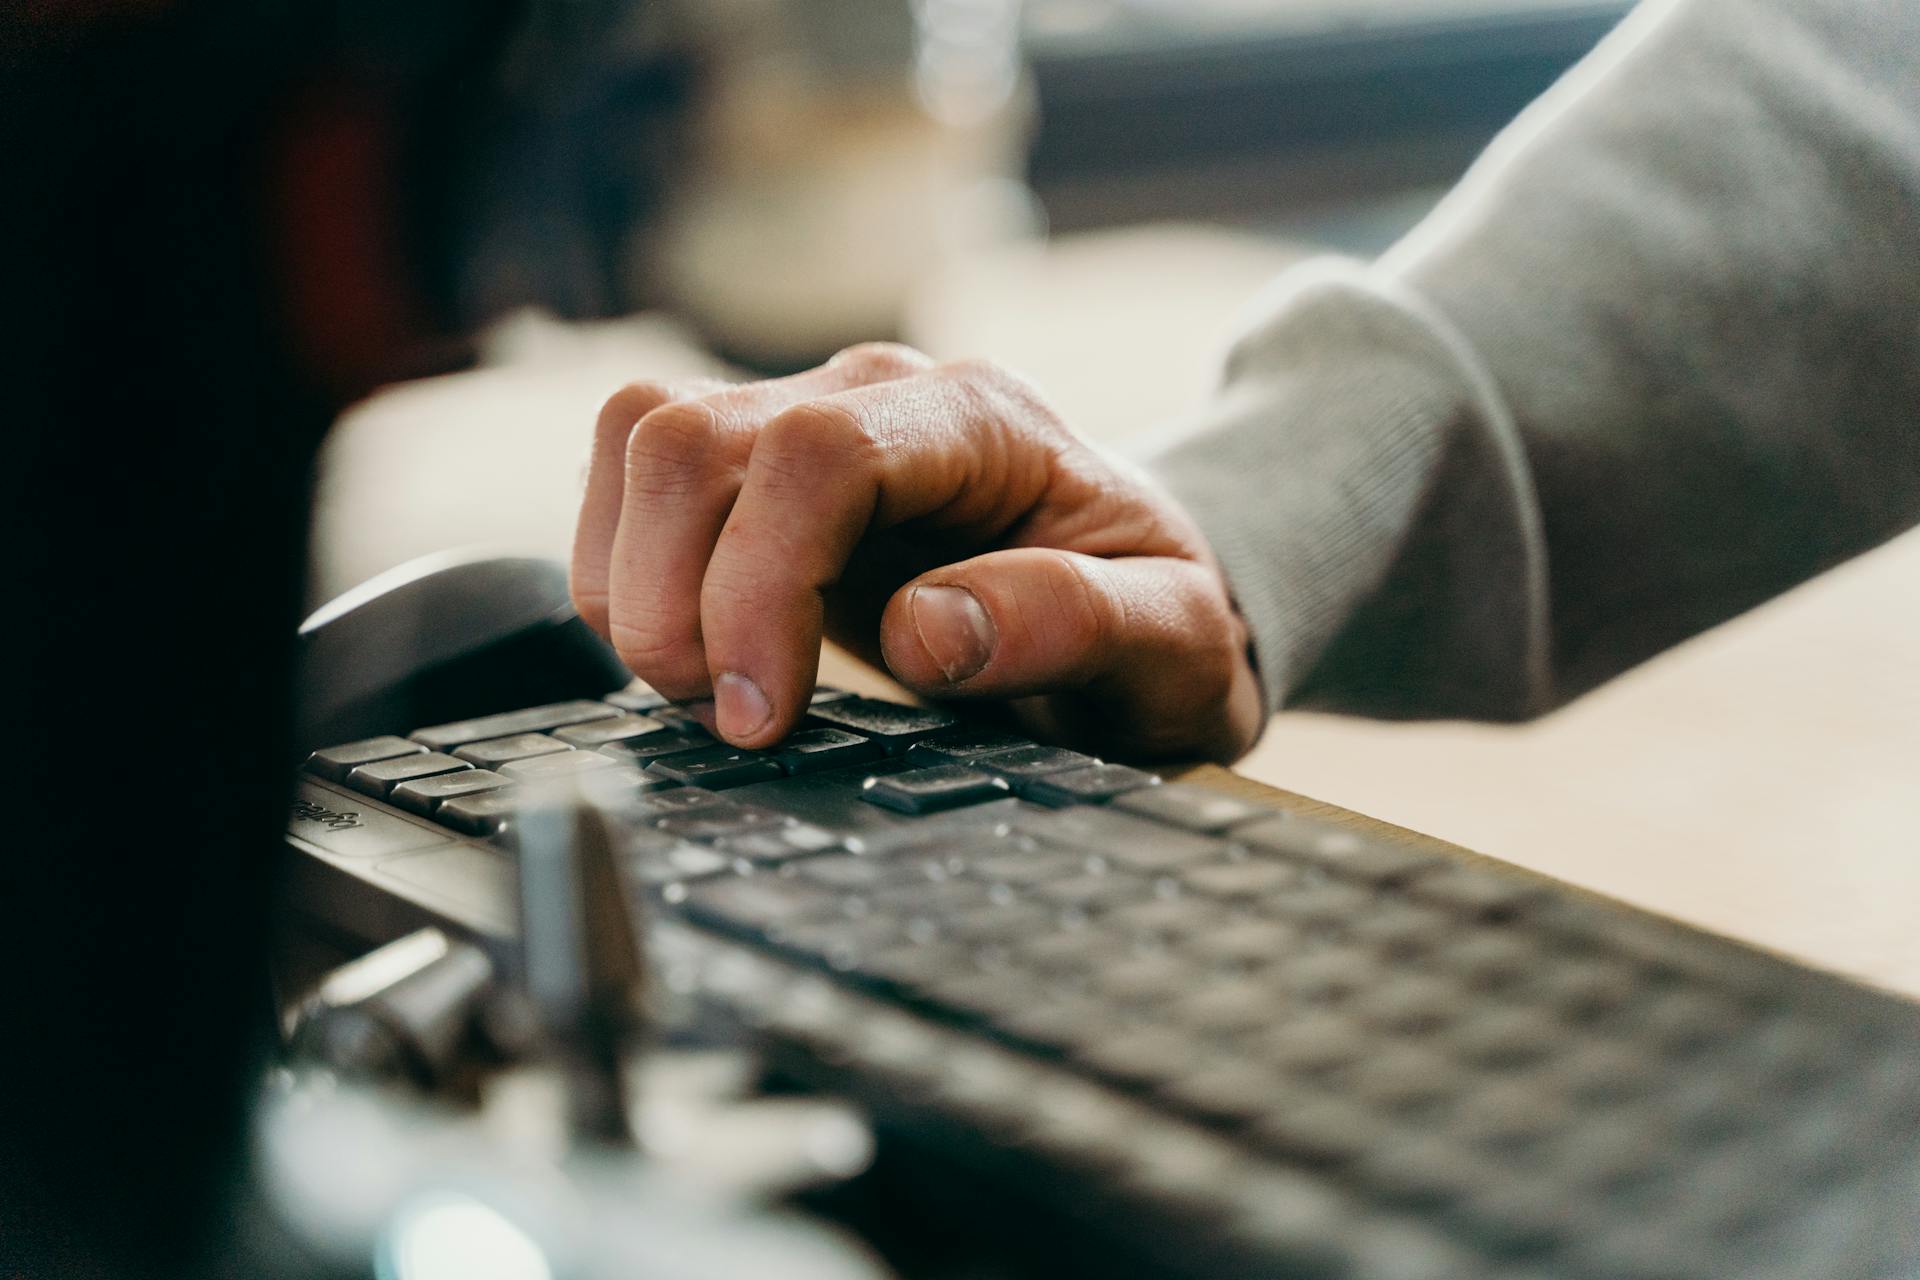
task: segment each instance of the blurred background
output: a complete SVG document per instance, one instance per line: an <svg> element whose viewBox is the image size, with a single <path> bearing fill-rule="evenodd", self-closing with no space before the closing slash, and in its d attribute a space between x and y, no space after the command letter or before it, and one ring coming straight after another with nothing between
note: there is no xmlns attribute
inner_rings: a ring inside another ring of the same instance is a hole
<svg viewBox="0 0 1920 1280"><path fill-rule="evenodd" d="M470 177L466 239L443 251L455 310L490 322L472 370L390 386L339 422L323 453L313 598L322 599L419 553L465 543L565 555L593 412L621 382L699 372L744 377L805 367L853 341L896 337L941 357L990 356L1029 375L1082 434L1123 452L1193 409L1210 391L1241 307L1266 280L1306 254L1378 252L1414 224L1500 127L1604 35L1627 5L1554 0L681 0L632 5L581 2L548 9L597 10L597 33L566 66L507 69L539 84L489 168ZM1281 716L1244 770L1264 781L1396 822L1877 983L1920 995L1919 858L1920 760L1920 538L1910 536L1689 644L1534 726L1379 725L1304 714ZM569 322L528 304L559 304Z"/></svg>

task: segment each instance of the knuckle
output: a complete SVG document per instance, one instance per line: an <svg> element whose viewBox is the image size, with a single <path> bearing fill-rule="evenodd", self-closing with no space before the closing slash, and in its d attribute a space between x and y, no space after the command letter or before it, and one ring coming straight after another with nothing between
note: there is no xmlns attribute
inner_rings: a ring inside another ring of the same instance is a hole
<svg viewBox="0 0 1920 1280"><path fill-rule="evenodd" d="M767 467L774 478L804 479L823 470L841 470L870 460L878 445L861 416L845 406L819 401L792 406L774 417L762 430L754 448L754 463Z"/></svg>
<svg viewBox="0 0 1920 1280"><path fill-rule="evenodd" d="M709 406L696 401L679 401L657 407L639 419L628 440L626 459L630 484L647 492L679 492L694 486L718 461L724 436L718 414Z"/></svg>
<svg viewBox="0 0 1920 1280"><path fill-rule="evenodd" d="M865 381L879 381L902 377L928 368L932 362L920 352L902 344L883 342L869 342L849 347L836 354L829 362L829 367L846 371Z"/></svg>
<svg viewBox="0 0 1920 1280"><path fill-rule="evenodd" d="M617 390L604 402L597 419L597 428L602 431L628 431L645 416L674 399L672 391L665 383L643 380L628 383Z"/></svg>

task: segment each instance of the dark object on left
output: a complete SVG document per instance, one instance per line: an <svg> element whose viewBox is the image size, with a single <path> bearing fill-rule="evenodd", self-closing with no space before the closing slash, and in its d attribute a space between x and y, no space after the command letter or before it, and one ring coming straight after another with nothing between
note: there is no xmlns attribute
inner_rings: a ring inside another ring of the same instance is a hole
<svg viewBox="0 0 1920 1280"><path fill-rule="evenodd" d="M9 1275L85 1278L275 1273L292 1261L235 1258L245 1108L274 1025L264 965L293 754L291 686L304 580L311 459L328 423L381 380L439 364L461 330L498 302L531 301L550 271L531 263L517 297L487 283L511 275L478 249L500 243L462 192L489 189L507 226L518 197L515 121L576 119L567 103L545 114L514 94L551 86L616 46L594 30L633 5L108 0L8 6L0 19L0 388L5 390L8 573L5 666L13 699L0 764L16 798L0 885L0 1252ZM218 774L218 786L130 788L117 805L103 804L99 772L79 767L108 725L120 741L148 740L163 768L191 763ZM561 310L598 310L621 304L611 289L558 289ZM591 175L571 175L605 205L618 202ZM611 272L593 252L569 281ZM462 276L470 261L493 261L498 277Z"/></svg>

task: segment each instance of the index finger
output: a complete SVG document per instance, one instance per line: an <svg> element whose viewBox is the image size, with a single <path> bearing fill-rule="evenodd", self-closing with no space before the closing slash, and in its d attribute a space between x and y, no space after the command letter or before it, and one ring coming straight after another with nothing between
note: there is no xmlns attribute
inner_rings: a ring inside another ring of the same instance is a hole
<svg viewBox="0 0 1920 1280"><path fill-rule="evenodd" d="M965 369L938 369L912 379L825 396L791 407L770 421L755 440L739 495L714 548L701 588L700 615L720 734L740 746L765 746L783 737L804 714L816 672L825 611L824 593L839 581L864 537L909 521L923 521L977 547L989 544L1029 513L1047 491L1052 444L1038 439L1023 405Z"/></svg>

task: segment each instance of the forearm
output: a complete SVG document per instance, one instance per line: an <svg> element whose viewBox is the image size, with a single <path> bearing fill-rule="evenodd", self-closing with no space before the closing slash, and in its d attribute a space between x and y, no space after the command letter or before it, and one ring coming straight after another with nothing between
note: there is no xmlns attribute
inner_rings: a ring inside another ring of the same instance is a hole
<svg viewBox="0 0 1920 1280"><path fill-rule="evenodd" d="M1513 716L1536 712L1920 519L1920 227L1920 79L1911 75L1920 12L1741 0L1685 0L1639 13L1607 47L1511 129L1439 212L1374 268L1331 289L1295 282L1237 352L1229 388L1198 436L1159 465L1219 544L1258 638L1272 703L1323 702L1377 714Z"/></svg>

